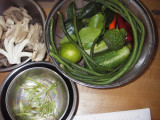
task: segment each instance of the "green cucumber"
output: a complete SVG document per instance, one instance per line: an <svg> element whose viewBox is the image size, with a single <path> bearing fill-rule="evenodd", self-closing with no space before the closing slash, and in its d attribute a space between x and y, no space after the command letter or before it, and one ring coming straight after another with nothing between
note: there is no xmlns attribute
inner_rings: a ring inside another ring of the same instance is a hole
<svg viewBox="0 0 160 120"><path fill-rule="evenodd" d="M108 49L108 48L107 44L103 41L99 42L101 43L95 44L94 49L94 53L96 53L104 51ZM90 54L90 51L91 49L86 49L85 51L89 54ZM92 41L90 47L91 48L91 46L93 43Z"/></svg>
<svg viewBox="0 0 160 120"><path fill-rule="evenodd" d="M130 54L130 48L129 50L128 46L124 46L124 47L116 51L112 51L110 50L104 51L94 55L93 59L94 61L105 69L113 69L117 67L123 63L128 57ZM96 67L97 68L93 68L97 71L100 71L105 72L103 71Z"/></svg>

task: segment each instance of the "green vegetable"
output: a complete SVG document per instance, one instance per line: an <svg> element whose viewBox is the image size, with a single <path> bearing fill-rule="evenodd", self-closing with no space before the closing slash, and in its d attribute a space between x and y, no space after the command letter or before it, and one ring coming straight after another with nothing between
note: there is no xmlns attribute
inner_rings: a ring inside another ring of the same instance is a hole
<svg viewBox="0 0 160 120"><path fill-rule="evenodd" d="M94 49L94 53L102 52L103 51L108 49L108 48L107 44L103 41L99 42L101 43L95 44Z"/></svg>
<svg viewBox="0 0 160 120"><path fill-rule="evenodd" d="M73 23L71 20L67 19L64 23L65 27L66 28L68 33L70 34L74 34L75 33Z"/></svg>
<svg viewBox="0 0 160 120"><path fill-rule="evenodd" d="M127 33L123 27L122 29L118 30L120 29L111 29L106 31L103 38L107 45L108 45L109 49L113 50L117 50L122 48L124 46L125 42L125 38L127 34Z"/></svg>
<svg viewBox="0 0 160 120"><path fill-rule="evenodd" d="M49 51L50 56L59 62L60 65L61 63L61 66L64 66L68 69L73 72L78 72L78 71L73 69L70 65L74 66L74 67L86 72L87 73L94 75L101 76L101 74L95 72L88 69L82 67L76 64L75 64L72 62L66 59L65 59L58 54L55 44L53 38L53 33L52 29L53 31L53 26L54 20L52 19L51 18L49 26L50 44L51 44L50 49L50 53ZM60 18L62 17L60 13L59 12ZM67 39L69 37L68 35ZM69 39L71 39L70 37Z"/></svg>
<svg viewBox="0 0 160 120"><path fill-rule="evenodd" d="M88 26L88 22L89 23L91 18L83 18L82 21L85 26Z"/></svg>
<svg viewBox="0 0 160 120"><path fill-rule="evenodd" d="M67 8L66 10L67 18L70 20L74 19L73 18L73 10L74 2L71 2Z"/></svg>
<svg viewBox="0 0 160 120"><path fill-rule="evenodd" d="M74 26L76 35L79 45L72 39L66 30L64 25L63 18L60 12L58 12L58 14L60 18L61 28L62 26L63 31L68 39L69 39L72 44L75 45L76 48L78 48L83 56L84 60L88 62L86 63L90 66L88 63L90 62L91 63L95 65L101 67L92 60L94 59L90 59L92 58L86 53L82 47L80 38L79 34L77 30L76 17L74 13L74 21L73 19L74 23ZM55 55L56 59L58 59L59 62L64 63L64 62L57 58L57 55L56 57ZM80 69L82 69L81 66ZM89 69L92 70L92 68ZM110 71L112 70L107 70ZM68 65L67 66L68 68Z"/></svg>
<svg viewBox="0 0 160 120"><path fill-rule="evenodd" d="M103 11L102 13L104 17L103 26L102 30L101 28L101 33L100 34L94 41L91 48L90 53L91 58L92 58L94 53L94 49L95 45L101 41L102 35L103 34L105 30L106 20L106 15ZM99 47L98 46L98 48L99 48ZM108 47L107 46L107 48L108 48Z"/></svg>
<svg viewBox="0 0 160 120"><path fill-rule="evenodd" d="M82 56L82 55L78 48L77 48L70 42L68 43L62 44L59 49L59 52L61 56L74 63L75 63L79 62Z"/></svg>
<svg viewBox="0 0 160 120"><path fill-rule="evenodd" d="M70 42L66 36L62 38L60 42L61 45L66 43ZM77 40L74 34L73 34L71 35L70 35L72 39L76 42L77 42Z"/></svg>
<svg viewBox="0 0 160 120"><path fill-rule="evenodd" d="M102 66L106 69L113 69L117 67L123 63L128 57L130 54L130 49L126 46L124 46L124 47L116 51L111 51L109 50L101 52L95 55L94 56L93 58L95 62ZM98 71L99 71L102 69L94 68Z"/></svg>
<svg viewBox="0 0 160 120"><path fill-rule="evenodd" d="M27 119L50 118L56 119L57 115L58 117L58 112L56 109L55 98L56 100L57 93L56 89L59 84L58 82L53 83L52 85L47 82L46 82L42 80L36 80L32 78L28 77L27 78L28 84L23 84L21 87L24 91L23 99L20 100L19 105L19 110L20 112L16 114L16 118L19 119Z"/></svg>
<svg viewBox="0 0 160 120"><path fill-rule="evenodd" d="M83 46L87 53L90 54L90 50L92 46L94 40L99 36L100 32L101 29L103 28L104 20L104 16L100 13L99 13L95 15L91 18L89 24L88 22L88 27L86 27L80 30L79 33L81 40ZM95 44L94 51L95 53L108 49L108 48L105 42L103 41L98 44ZM60 44L63 44L69 42L68 38L65 36L60 42ZM73 35L70 35L73 40L77 42L77 40L75 36L76 35L71 34ZM96 29L94 28L99 28L100 30Z"/></svg>
<svg viewBox="0 0 160 120"><path fill-rule="evenodd" d="M91 1L93 2L90 2L81 9L77 16L78 19L87 18L91 17L97 13L101 11L102 6L103 5L97 2Z"/></svg>
<svg viewBox="0 0 160 120"><path fill-rule="evenodd" d="M115 15L115 13L113 11L107 8L106 8L104 12L106 15L106 27L107 29L113 20Z"/></svg>
<svg viewBox="0 0 160 120"><path fill-rule="evenodd" d="M90 23L89 21L88 27L99 28L101 30L103 27L104 20L104 16L100 13L97 14L92 17L91 16Z"/></svg>
<svg viewBox="0 0 160 120"><path fill-rule="evenodd" d="M107 50L108 48L107 44L103 41L102 41L99 43L95 44L94 49L94 53L97 53ZM85 50L89 55L90 53L90 49L86 50ZM91 45L89 45L89 47L92 46L93 43L91 41Z"/></svg>
<svg viewBox="0 0 160 120"><path fill-rule="evenodd" d="M140 57L143 46L145 34L145 30L143 24L137 16L136 16L118 0L94 0L99 3L105 8L107 8L116 13L120 14L123 18L129 22L132 28L134 39L134 47L130 55L125 62L114 69L112 70L107 70L107 72L103 74L95 71L91 65L92 64L97 65L97 67L101 67L102 70L103 68L99 65L99 66L93 61L93 57L89 57L88 54L86 54L85 50L82 48L81 41L79 38L79 35L77 27L78 27L77 19L79 19L80 18L76 16L78 15L74 13L73 22L74 20L74 27L76 31L76 36L78 39L78 44L73 40L67 32L67 30L64 25L62 16L58 12L61 22L61 26L66 36L81 52L83 56L83 59L88 61L88 62L90 66L88 70L88 68L84 68L78 64L75 64L65 59L55 52L50 52L50 55L59 63L62 68L68 75L74 79L87 83L91 84L100 85L104 85L104 86L111 83L119 78L128 71L133 68L134 64L135 65L139 58ZM73 11L76 11L79 15L79 12L75 10L77 10L77 8L73 8ZM95 43L97 43L97 37L94 42ZM93 51L94 45L93 46L91 51ZM52 23L51 25L50 23L50 29L51 27ZM96 13L92 14L95 15ZM86 0L89 1L91 0ZM99 35L98 38L100 37ZM52 41L51 44L53 43Z"/></svg>
<svg viewBox="0 0 160 120"><path fill-rule="evenodd" d="M53 28L54 20L52 19L51 18L49 30L50 40L50 45L51 43L50 47L50 51L57 53L58 52L53 39Z"/></svg>
<svg viewBox="0 0 160 120"><path fill-rule="evenodd" d="M101 32L101 30L97 28L85 27L86 28L82 28L79 32L79 34L82 44L83 45L85 50L90 49L94 40L98 37Z"/></svg>
<svg viewBox="0 0 160 120"><path fill-rule="evenodd" d="M68 33L71 34L75 34L75 28L74 30L73 20L70 20L68 19L64 22L65 26L65 27ZM85 26L82 21L83 20L77 20L78 24L77 29L78 27L78 31L85 27Z"/></svg>

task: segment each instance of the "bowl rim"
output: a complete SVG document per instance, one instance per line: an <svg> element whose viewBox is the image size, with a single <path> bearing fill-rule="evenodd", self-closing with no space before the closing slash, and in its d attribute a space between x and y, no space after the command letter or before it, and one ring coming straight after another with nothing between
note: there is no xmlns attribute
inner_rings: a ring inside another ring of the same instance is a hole
<svg viewBox="0 0 160 120"><path fill-rule="evenodd" d="M42 18L42 21L43 23L42 24L43 24L42 26L43 26L43 31L45 31L45 15L42 9L41 8L38 3L35 2L34 0L26 0L28 1L37 7L36 8L38 9L39 12L39 11ZM32 59L28 58L26 60L20 63L21 64L14 65L10 67L2 68L2 69L0 69L0 72L7 72L7 71L10 71L13 70L19 67L22 66L30 61ZM45 35L44 34L42 36L43 39ZM44 33L44 32L43 33Z"/></svg>
<svg viewBox="0 0 160 120"><path fill-rule="evenodd" d="M30 62L26 64L25 65L18 68L12 71L6 78L3 82L1 87L0 90L0 111L3 117L3 118L7 118L7 120L11 120L10 114L7 111L7 105L5 105L5 103L6 99L5 99L7 94L7 90L11 82L20 74L24 71L28 70L26 69L37 68L46 68L53 71L59 75L61 78L62 76L62 80L64 80L64 84L65 83L69 93L68 92L69 96L69 100L68 107L65 111L66 113L62 115L62 116L61 120L62 119L70 120L74 115L76 111L78 103L78 91L76 85L73 81L71 81L57 70L55 66L49 62Z"/></svg>
<svg viewBox="0 0 160 120"><path fill-rule="evenodd" d="M122 82L112 84L104 85L95 85L83 82L75 79L66 74L59 66L55 59L50 56L49 54L49 47L45 47L47 48L48 55L51 57L50 58L53 62L53 63L58 70L65 76L69 78L71 80L81 85L92 88L104 89L107 88L114 88L119 87L123 85L127 85L125 84L132 82L135 77L140 75L145 68L146 68L148 64L151 60L151 57L154 51L155 41L155 30L154 26L153 21L149 13L145 7L144 7L140 1L131 1L137 4L142 10L146 15L150 23L150 26L152 30L152 36L153 34L152 38L153 36L152 43L151 41L149 48L150 46L150 51L146 56L145 61L141 66L138 71L137 71L132 75L128 78ZM59 7L60 6L62 5L60 4L64 4L62 3L66 1L64 0L62 0L57 3L56 7L53 7L48 16L46 21L45 30L45 40L46 46L49 46L49 39L47 42L48 36L47 36L49 29L49 24L52 17L55 12Z"/></svg>
<svg viewBox="0 0 160 120"><path fill-rule="evenodd" d="M14 78L10 83L6 92L5 101L6 106L7 110L8 111L9 111L9 105L6 103L9 103L9 94L14 83L15 85L16 83L17 77L21 76L26 72L34 70L43 70L51 72L55 73L54 74L54 76L58 76L61 80L62 81L67 92L67 96L68 98L67 103L65 107L64 113L59 117L62 118L63 118L64 115L67 110L69 103L69 99L70 99L69 95L69 91L67 85L61 76L56 72L52 70L45 67L33 67L26 69L21 72L15 77ZM13 116L14 115L12 115L8 112L9 116L13 119L14 119Z"/></svg>

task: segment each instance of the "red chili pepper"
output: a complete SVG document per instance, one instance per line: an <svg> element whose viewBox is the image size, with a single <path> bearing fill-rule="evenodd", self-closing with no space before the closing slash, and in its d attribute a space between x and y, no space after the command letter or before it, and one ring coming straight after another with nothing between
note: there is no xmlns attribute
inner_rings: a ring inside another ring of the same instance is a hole
<svg viewBox="0 0 160 120"><path fill-rule="evenodd" d="M128 31L129 34L127 34L126 41L127 42L132 42L133 40L133 36L132 29L129 23L126 21L125 23L127 27Z"/></svg>
<svg viewBox="0 0 160 120"><path fill-rule="evenodd" d="M113 20L109 26L109 29L112 29L116 27L116 15L114 15L114 19Z"/></svg>
<svg viewBox="0 0 160 120"><path fill-rule="evenodd" d="M127 34L126 38L126 42L133 42L133 38L132 29L129 23L122 18L119 14L116 14L116 18L117 18L116 22L117 24L119 29L124 28L126 30Z"/></svg>
<svg viewBox="0 0 160 120"><path fill-rule="evenodd" d="M116 14L116 18L117 18L116 22L118 26L119 29L124 28L126 31L127 28L125 24L125 22L123 18L118 14Z"/></svg>

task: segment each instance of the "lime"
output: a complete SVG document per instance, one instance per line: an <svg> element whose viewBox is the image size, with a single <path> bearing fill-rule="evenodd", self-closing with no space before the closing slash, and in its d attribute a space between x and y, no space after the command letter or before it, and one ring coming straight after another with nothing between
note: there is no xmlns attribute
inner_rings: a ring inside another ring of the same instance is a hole
<svg viewBox="0 0 160 120"><path fill-rule="evenodd" d="M65 58L70 61L74 63L77 63L79 60L80 62L80 60L82 56L82 55L78 48L77 48L71 43L65 43L61 45L59 49L60 55L64 58Z"/></svg>

